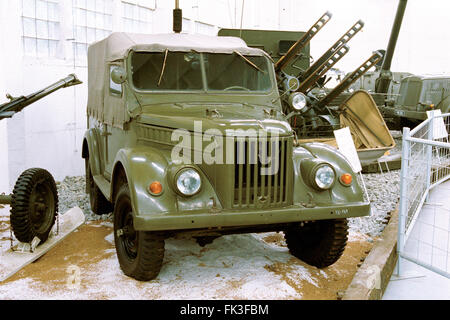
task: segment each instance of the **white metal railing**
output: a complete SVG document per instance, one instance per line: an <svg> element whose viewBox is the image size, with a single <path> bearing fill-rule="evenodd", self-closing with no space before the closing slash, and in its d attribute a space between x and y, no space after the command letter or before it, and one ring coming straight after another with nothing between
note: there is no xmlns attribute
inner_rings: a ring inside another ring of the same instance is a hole
<svg viewBox="0 0 450 320"><path fill-rule="evenodd" d="M450 164L450 113L442 115L436 112L432 112L431 117L412 130L408 128L403 128L402 163L400 186L399 223L398 236L398 251L399 255L398 274L401 270L400 258L406 259L440 274L450 279L450 203L449 199L450 190Z"/></svg>

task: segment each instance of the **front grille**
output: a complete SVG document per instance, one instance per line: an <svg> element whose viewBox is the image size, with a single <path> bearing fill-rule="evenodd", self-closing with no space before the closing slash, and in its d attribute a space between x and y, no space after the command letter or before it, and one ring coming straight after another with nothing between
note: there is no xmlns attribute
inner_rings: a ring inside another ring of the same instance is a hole
<svg viewBox="0 0 450 320"><path fill-rule="evenodd" d="M290 181L289 176L291 173L292 137L278 137L274 138L261 139L251 138L236 138L235 144L234 196L233 208L250 208L279 207L287 205L289 197Z"/></svg>

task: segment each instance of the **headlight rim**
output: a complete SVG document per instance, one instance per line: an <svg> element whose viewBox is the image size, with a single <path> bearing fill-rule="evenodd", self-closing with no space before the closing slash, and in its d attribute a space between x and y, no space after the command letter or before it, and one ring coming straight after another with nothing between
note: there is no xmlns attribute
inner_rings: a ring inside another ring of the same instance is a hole
<svg viewBox="0 0 450 320"><path fill-rule="evenodd" d="M326 162L322 162L315 165L311 171L311 174L310 179L311 183L317 190L324 191L332 189L336 182L336 177L337 177L335 168L330 164ZM317 171L322 167L328 167L332 169L334 175L333 180L333 181L329 186L325 188L321 187L317 184L316 179Z"/></svg>
<svg viewBox="0 0 450 320"><path fill-rule="evenodd" d="M176 192L178 194L184 197L192 197L198 194L202 189L203 181L202 182L202 177L199 171L199 170L194 167L190 166L186 166L188 167L183 167L176 171L175 175L174 173L173 185ZM198 174L200 185L198 189L195 193L190 194L186 194L181 191L178 187L178 183L177 183L179 178L182 173L191 170Z"/></svg>
<svg viewBox="0 0 450 320"><path fill-rule="evenodd" d="M308 101L306 95L300 92L293 92L289 97L289 103L292 109L296 111L304 113L307 110L308 106ZM301 107L299 108L295 107L295 105L293 101L296 96L301 96L304 98L305 104Z"/></svg>

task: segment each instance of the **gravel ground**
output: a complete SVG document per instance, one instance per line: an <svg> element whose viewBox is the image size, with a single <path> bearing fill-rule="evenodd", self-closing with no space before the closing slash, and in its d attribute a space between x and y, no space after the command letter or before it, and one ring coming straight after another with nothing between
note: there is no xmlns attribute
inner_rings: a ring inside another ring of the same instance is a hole
<svg viewBox="0 0 450 320"><path fill-rule="evenodd" d="M110 220L112 213L100 216L93 213L90 208L89 197L85 191L85 176L78 176L74 177L67 177L61 182L56 182L58 191L59 201L59 212L63 213L76 206L80 207L85 214L86 220L91 221L106 220Z"/></svg>

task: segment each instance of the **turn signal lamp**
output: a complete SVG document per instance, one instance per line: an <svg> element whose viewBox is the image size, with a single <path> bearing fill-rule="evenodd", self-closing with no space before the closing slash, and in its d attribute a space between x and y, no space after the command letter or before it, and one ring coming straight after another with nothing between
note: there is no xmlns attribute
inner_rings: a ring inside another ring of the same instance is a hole
<svg viewBox="0 0 450 320"><path fill-rule="evenodd" d="M159 195L161 194L163 190L163 186L162 185L159 181L154 181L156 182L152 182L149 187L149 192L153 195Z"/></svg>
<svg viewBox="0 0 450 320"><path fill-rule="evenodd" d="M340 178L340 180L345 186L349 186L352 182L352 175L347 173L343 174Z"/></svg>

